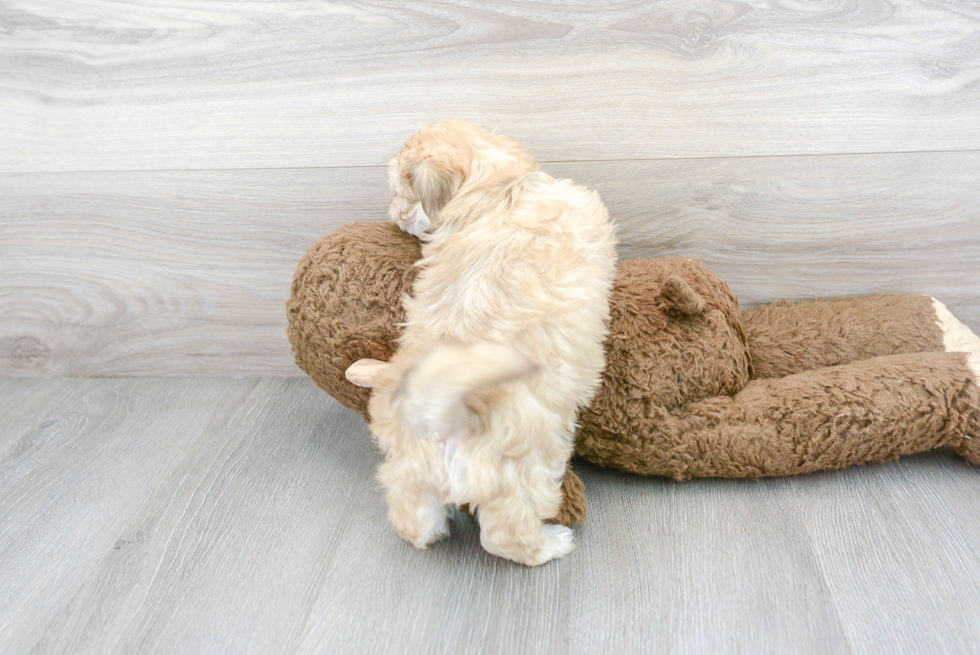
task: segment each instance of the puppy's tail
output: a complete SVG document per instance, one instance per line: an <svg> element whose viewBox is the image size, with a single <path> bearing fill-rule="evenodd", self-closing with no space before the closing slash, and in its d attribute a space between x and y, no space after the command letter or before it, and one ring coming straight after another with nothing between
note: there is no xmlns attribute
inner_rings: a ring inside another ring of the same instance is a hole
<svg viewBox="0 0 980 655"><path fill-rule="evenodd" d="M394 394L397 411L402 422L417 436L437 440L446 439L464 427L471 411L481 412L499 385L525 377L537 369L536 365L522 353L507 345L483 342L469 345L441 345L434 348L420 358L404 375Z"/></svg>

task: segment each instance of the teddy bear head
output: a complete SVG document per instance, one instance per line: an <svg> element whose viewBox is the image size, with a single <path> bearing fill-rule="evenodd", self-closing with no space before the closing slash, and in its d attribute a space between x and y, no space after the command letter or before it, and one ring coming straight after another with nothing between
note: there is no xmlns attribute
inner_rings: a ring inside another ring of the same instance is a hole
<svg viewBox="0 0 980 655"><path fill-rule="evenodd" d="M607 360L602 382L590 406L580 414L579 452L608 447L632 436L643 434L650 423L666 413L681 413L686 405L709 397L731 395L742 389L750 379L750 360L738 303L728 286L696 260L677 257L664 257L655 259L626 261L619 265L611 300L610 332L606 342ZM602 453L592 453L597 461L603 461Z"/></svg>
<svg viewBox="0 0 980 655"><path fill-rule="evenodd" d="M342 404L356 411L367 419L371 389L353 385L345 376L345 371L354 362L363 359L389 360L396 351L401 331L399 326L405 319L402 303L402 296L410 292L417 272L415 262L421 258L420 244L417 238L402 232L395 224L383 222L359 222L343 226L320 240L304 254L294 275L290 299L287 303L288 335L297 364L317 385Z"/></svg>
<svg viewBox="0 0 980 655"><path fill-rule="evenodd" d="M677 411L687 404L711 396L734 394L749 380L749 359L738 304L728 287L696 260L676 257L621 262L611 297L609 334L606 341L607 363L602 382L590 407L581 412L582 433L627 433L631 425L649 421L652 411ZM346 368L362 359L389 360L396 350L404 315L401 298L410 291L417 272L414 264L421 256L419 241L388 222L348 224L320 240L305 253L296 271L287 308L289 323L288 334L298 365L328 394L367 418L370 389L356 386L345 377Z"/></svg>

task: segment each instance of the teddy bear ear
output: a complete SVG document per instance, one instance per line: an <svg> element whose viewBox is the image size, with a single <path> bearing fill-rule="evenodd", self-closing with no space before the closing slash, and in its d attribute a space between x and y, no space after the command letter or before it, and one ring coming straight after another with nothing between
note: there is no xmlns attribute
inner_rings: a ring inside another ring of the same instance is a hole
<svg viewBox="0 0 980 655"><path fill-rule="evenodd" d="M668 305L679 313L690 316L703 313L705 309L705 301L685 280L675 275L670 275L664 283L661 289L661 297L666 301Z"/></svg>

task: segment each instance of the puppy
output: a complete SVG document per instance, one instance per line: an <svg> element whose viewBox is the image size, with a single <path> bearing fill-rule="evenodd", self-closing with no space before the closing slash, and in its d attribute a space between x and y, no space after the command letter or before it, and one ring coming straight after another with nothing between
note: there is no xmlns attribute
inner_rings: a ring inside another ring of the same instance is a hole
<svg viewBox="0 0 980 655"><path fill-rule="evenodd" d="M422 549L448 534L447 506L468 503L477 513L483 547L491 553L532 567L567 554L574 546L570 528L544 522L556 515L561 501L560 481L573 450L576 412L592 398L603 369L610 294L615 268L615 232L598 193L540 172L535 159L514 140L485 131L459 119L431 125L411 137L389 168L393 197L389 216L404 230L420 237L424 246L412 298L404 298L407 320L397 354L387 363L371 360L356 361L347 371L350 381L375 388L370 403L371 429L385 457L377 475L386 492L389 520L400 536Z"/></svg>

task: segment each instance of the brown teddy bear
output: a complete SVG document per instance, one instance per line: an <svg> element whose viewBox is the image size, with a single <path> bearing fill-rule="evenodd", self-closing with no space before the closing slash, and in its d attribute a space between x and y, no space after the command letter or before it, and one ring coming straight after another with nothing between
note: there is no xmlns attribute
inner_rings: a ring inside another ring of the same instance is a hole
<svg viewBox="0 0 980 655"><path fill-rule="evenodd" d="M611 299L611 320L603 382L590 406L580 414L575 453L591 462L635 473L668 476L680 480L696 477L757 478L763 476L792 475L882 460L947 446L974 463L980 462L980 340L930 296L894 295L775 304L741 312L729 287L696 260L668 257L621 262ZM344 375L350 365L364 358L388 360L397 348L402 295L410 292L421 253L418 240L388 223L357 223L340 228L311 247L298 265L287 307L290 340L298 364L327 394L366 417L370 390L352 383ZM586 508L583 483L568 469L563 484L564 504L555 521L567 524L584 519Z"/></svg>

